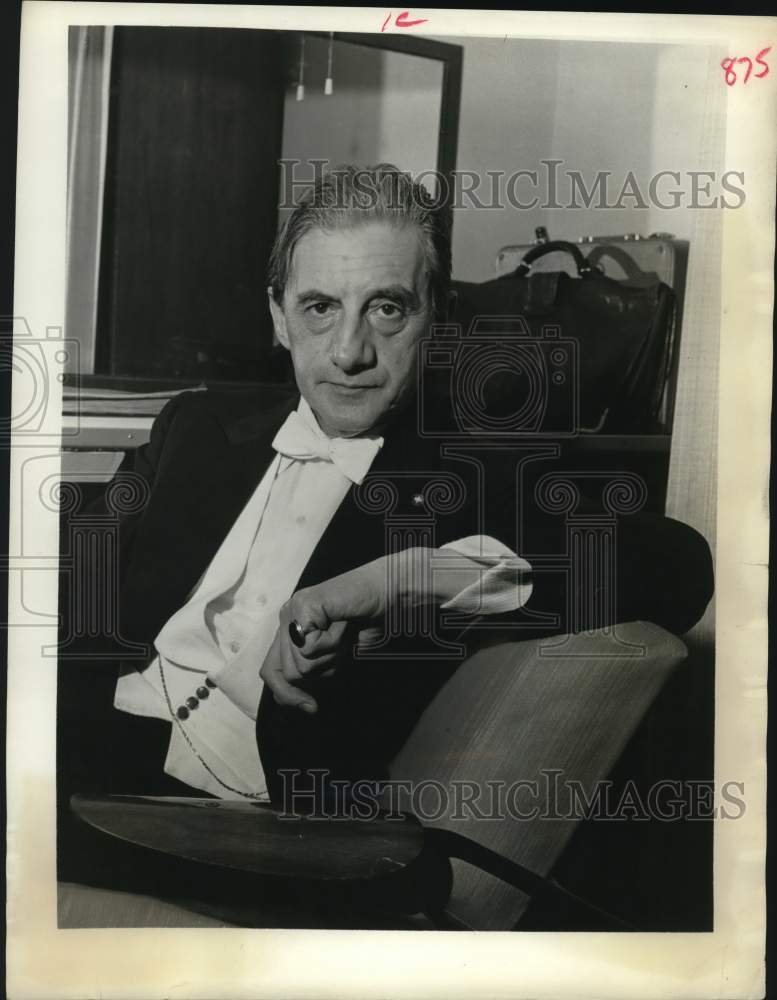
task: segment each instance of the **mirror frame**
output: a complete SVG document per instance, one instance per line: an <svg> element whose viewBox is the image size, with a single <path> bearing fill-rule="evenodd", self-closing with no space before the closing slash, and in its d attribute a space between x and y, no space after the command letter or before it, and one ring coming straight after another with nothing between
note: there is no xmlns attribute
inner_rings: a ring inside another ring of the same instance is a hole
<svg viewBox="0 0 777 1000"><path fill-rule="evenodd" d="M361 33L333 32L331 36L334 41L360 45L435 60L443 63L443 69L436 169L445 178L447 191L451 193L454 189L453 175L456 168L463 62L463 47L418 36L387 35L379 33ZM329 40L330 33L311 31L304 35Z"/></svg>
<svg viewBox="0 0 777 1000"><path fill-rule="evenodd" d="M442 62L441 98L438 137L436 171L446 181L445 187L448 195L455 191L454 175L456 168L464 50L462 46L424 37L394 34L308 31L282 31L278 34L313 37L386 50ZM111 374L78 372L65 374L64 385L72 391L84 388L119 390L136 395L167 389L173 391L197 385L208 384L210 380L153 376L127 376ZM218 381L218 386L240 388L250 384L237 381L225 382ZM106 412L111 409L108 403Z"/></svg>

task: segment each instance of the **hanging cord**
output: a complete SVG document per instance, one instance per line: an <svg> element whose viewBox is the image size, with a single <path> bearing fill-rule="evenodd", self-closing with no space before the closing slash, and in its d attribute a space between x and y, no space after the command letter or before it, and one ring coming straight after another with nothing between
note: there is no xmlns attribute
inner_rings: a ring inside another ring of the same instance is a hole
<svg viewBox="0 0 777 1000"><path fill-rule="evenodd" d="M304 62L305 40L305 36L303 33L300 37L299 65L298 76L298 80L296 92L296 99L298 102L303 100L305 91L304 84Z"/></svg>
<svg viewBox="0 0 777 1000"><path fill-rule="evenodd" d="M329 39L327 65L327 74L324 87L324 92L325 96L330 96L333 92L333 76L332 72L333 60L333 32L329 32Z"/></svg>

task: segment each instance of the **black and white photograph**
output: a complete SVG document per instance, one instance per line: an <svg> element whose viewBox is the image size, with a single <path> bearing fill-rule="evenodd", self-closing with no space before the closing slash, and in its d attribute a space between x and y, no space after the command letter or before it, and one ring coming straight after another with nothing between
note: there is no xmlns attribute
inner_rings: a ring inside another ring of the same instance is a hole
<svg viewBox="0 0 777 1000"><path fill-rule="evenodd" d="M764 751L775 153L775 18L84 3L31 3L23 6L11 450L9 745L21 747L9 777L9 901L19 943L9 953L16 996L402 996L762 996L763 965ZM325 967L333 957L355 964L335 990Z"/></svg>

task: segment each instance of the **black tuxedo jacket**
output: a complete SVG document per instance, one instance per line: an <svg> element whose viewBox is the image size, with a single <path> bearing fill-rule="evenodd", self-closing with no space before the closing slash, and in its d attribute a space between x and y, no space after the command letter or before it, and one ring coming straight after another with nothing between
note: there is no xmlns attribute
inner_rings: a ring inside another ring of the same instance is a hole
<svg viewBox="0 0 777 1000"><path fill-rule="evenodd" d="M531 497L522 496L522 480L506 449L473 453L464 442L449 448L418 433L417 412L411 407L385 432L385 442L362 487L352 487L315 549L298 584L299 590L384 555L389 548L417 544L439 545L470 534L491 534L513 548L531 538L531 552L523 552L535 568L533 594L524 610L488 621L499 640L519 639L567 629L571 581L553 562L568 542L565 518L537 511ZM285 418L298 402L298 395L281 395L270 401L252 392L207 392L185 393L172 400L155 421L150 440L135 456L134 470L148 485L149 499L142 509L120 519L120 638L150 646L165 622L183 605L274 457L270 442ZM379 659L348 658L333 676L305 681L320 707L314 716L277 705L265 688L256 722L258 745L272 798L278 801L285 786L280 772L299 772L294 787L303 788L313 769L348 780L381 778L426 704L460 661L460 654L440 655L440 642L452 642L462 629L462 622L447 623L438 612L433 619L436 637L413 635L395 638ZM636 514L617 519L616 604L607 618L652 620L679 635L700 617L712 594L711 558L705 541L689 527L666 518ZM486 635L471 629L463 648ZM591 627L609 623L600 618L576 624Z"/></svg>

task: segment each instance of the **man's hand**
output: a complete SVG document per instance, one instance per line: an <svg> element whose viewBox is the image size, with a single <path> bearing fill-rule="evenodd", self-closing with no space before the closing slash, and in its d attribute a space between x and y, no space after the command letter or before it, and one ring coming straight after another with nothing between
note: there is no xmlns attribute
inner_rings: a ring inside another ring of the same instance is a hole
<svg viewBox="0 0 777 1000"><path fill-rule="evenodd" d="M297 591L280 610L278 632L259 673L279 704L298 707L312 714L318 709L315 700L297 686L307 675L329 673L335 668L339 656L348 651L357 637L363 644L373 638L387 612L398 604L417 605L424 601L421 562L424 550L410 549L380 558L320 584ZM298 647L291 642L288 625L296 619L307 631L304 646Z"/></svg>
<svg viewBox="0 0 777 1000"><path fill-rule="evenodd" d="M315 586L298 591L281 609L278 633L259 673L279 704L298 707L313 714L317 709L316 701L297 686L306 675L330 673L336 666L338 656L350 648L357 637L362 645L381 637L384 617L390 612L426 605L445 606L455 599L459 604L455 611L469 615L484 613L483 595L493 591L499 599L496 610L505 611L521 606L531 594L531 584L525 579L529 564L488 536L477 536L437 549L416 547L383 557ZM302 648L293 645L289 633L289 623L297 621L307 633ZM495 551L484 555L479 552L485 542ZM484 587L484 580L493 573L490 585Z"/></svg>

